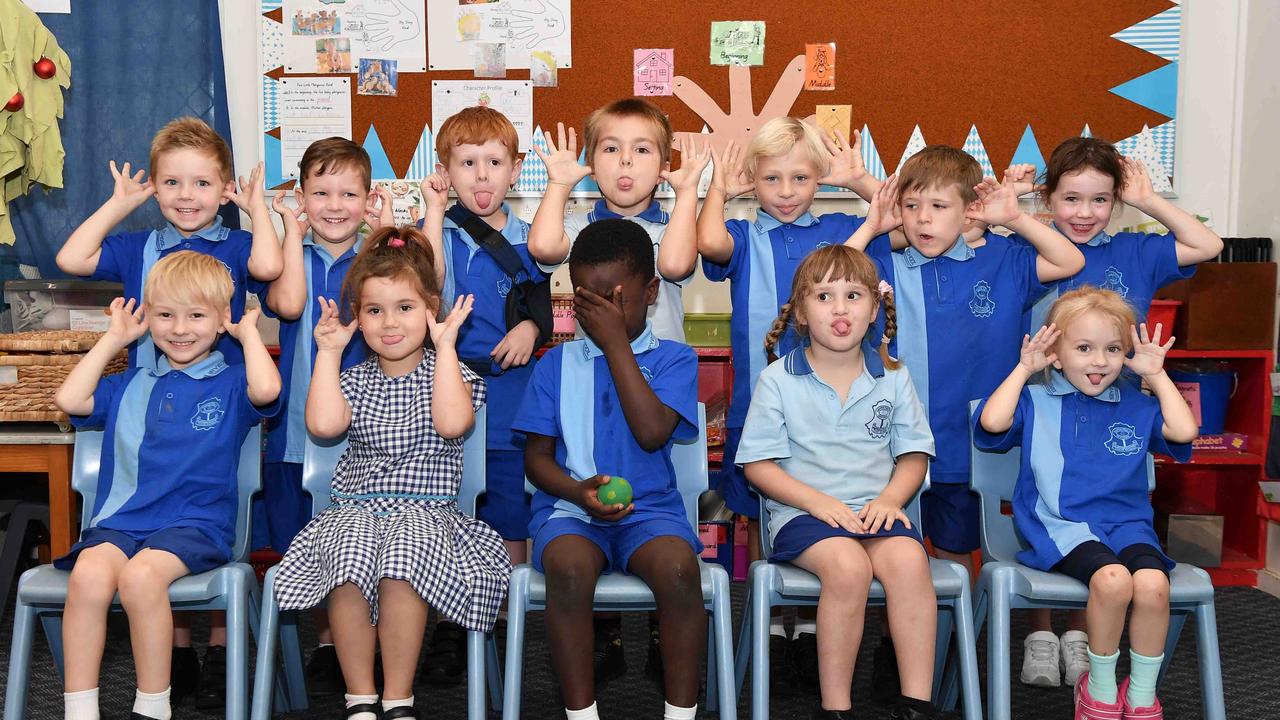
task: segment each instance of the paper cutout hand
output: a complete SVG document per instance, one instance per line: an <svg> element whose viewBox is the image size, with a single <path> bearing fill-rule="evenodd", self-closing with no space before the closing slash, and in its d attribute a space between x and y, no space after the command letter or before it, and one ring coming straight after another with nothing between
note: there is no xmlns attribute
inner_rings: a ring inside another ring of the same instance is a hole
<svg viewBox="0 0 1280 720"><path fill-rule="evenodd" d="M804 55L798 55L787 65L759 113L753 110L750 66L729 66L730 103L728 111L723 110L703 89L687 77L675 76L672 86L673 94L704 120L710 130L709 134L682 132L675 133L674 143L683 140L703 142L708 140L718 156L732 140L745 147L753 134L764 122L789 113L804 84Z"/></svg>
<svg viewBox="0 0 1280 720"><path fill-rule="evenodd" d="M393 13L368 13L365 27L369 35L367 42L373 50L384 52L400 44L420 37L421 31L418 18L404 0L391 0L397 11Z"/></svg>
<svg viewBox="0 0 1280 720"><path fill-rule="evenodd" d="M563 35L566 29L564 13L559 7L543 0L533 0L523 5L529 9L517 9L509 7L506 12L511 18L508 23L509 42L518 47L533 50L543 43Z"/></svg>

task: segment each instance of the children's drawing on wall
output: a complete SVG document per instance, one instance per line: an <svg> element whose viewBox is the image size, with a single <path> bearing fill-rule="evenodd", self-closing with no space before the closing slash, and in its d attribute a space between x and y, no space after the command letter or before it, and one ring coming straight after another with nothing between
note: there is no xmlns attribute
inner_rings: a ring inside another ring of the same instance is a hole
<svg viewBox="0 0 1280 720"><path fill-rule="evenodd" d="M473 42L479 39L483 21L483 15L475 8L468 6L459 6L457 10L457 41L462 42Z"/></svg>
<svg viewBox="0 0 1280 720"><path fill-rule="evenodd" d="M552 52L539 50L531 53L530 72L530 79L535 87L558 87L558 75L556 57Z"/></svg>
<svg viewBox="0 0 1280 720"><path fill-rule="evenodd" d="M633 54L634 86L633 94L637 96L668 96L672 94L671 85L674 74L674 50L670 48L664 49L634 49Z"/></svg>
<svg viewBox="0 0 1280 720"><path fill-rule="evenodd" d="M362 58L359 62L359 81L357 87L358 94L365 95L396 96L398 87L398 79L397 62L393 60Z"/></svg>
<svg viewBox="0 0 1280 720"><path fill-rule="evenodd" d="M384 188L389 192L392 202L392 211L396 225L414 224L422 215L422 209L423 201L417 183L406 180L374 180L374 188Z"/></svg>
<svg viewBox="0 0 1280 720"><path fill-rule="evenodd" d="M506 45L502 43L485 43L479 42L474 44L474 55L475 63L474 72L476 77L485 78L502 78L506 76Z"/></svg>
<svg viewBox="0 0 1280 720"><path fill-rule="evenodd" d="M835 43L820 43L816 44L806 44L805 90L816 91L833 91L835 87L836 48Z"/></svg>
<svg viewBox="0 0 1280 720"><path fill-rule="evenodd" d="M558 39L564 37L568 33L569 0L506 0L505 11L510 17L508 24L511 44L518 49L530 50L545 49L559 45Z"/></svg>
<svg viewBox="0 0 1280 720"><path fill-rule="evenodd" d="M319 39L315 41L316 73L352 73L351 42L348 37Z"/></svg>
<svg viewBox="0 0 1280 720"><path fill-rule="evenodd" d="M719 21L711 23L710 65L735 65L756 66L764 64L764 50L766 27L765 21Z"/></svg>
<svg viewBox="0 0 1280 720"><path fill-rule="evenodd" d="M344 13L347 23L347 33L351 36L354 50L358 57L386 58L397 60L400 72L426 71L425 26L425 4L419 0L349 0Z"/></svg>
<svg viewBox="0 0 1280 720"><path fill-rule="evenodd" d="M291 25L291 32L295 35L334 35L342 33L341 19L336 10L321 10L305 13L300 9L293 14Z"/></svg>
<svg viewBox="0 0 1280 720"><path fill-rule="evenodd" d="M425 23L426 41L431 70L475 70L476 43L500 43L506 46L505 65L507 69L530 69L532 80L537 73L538 86L551 86L553 75L542 70L551 67L546 54L534 59L534 52L549 53L556 69L571 67L572 59L571 24L571 0L506 0L476 3L463 2L451 3L446 0L433 0L425 4ZM406 71L403 60L400 69Z"/></svg>

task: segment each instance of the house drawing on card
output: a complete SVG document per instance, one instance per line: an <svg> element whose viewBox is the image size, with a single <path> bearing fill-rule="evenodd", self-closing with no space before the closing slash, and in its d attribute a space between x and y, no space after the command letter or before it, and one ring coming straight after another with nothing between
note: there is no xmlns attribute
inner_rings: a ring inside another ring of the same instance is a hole
<svg viewBox="0 0 1280 720"><path fill-rule="evenodd" d="M672 64L660 53L655 51L649 53L640 60L635 67L637 79L650 82L665 82L671 79Z"/></svg>

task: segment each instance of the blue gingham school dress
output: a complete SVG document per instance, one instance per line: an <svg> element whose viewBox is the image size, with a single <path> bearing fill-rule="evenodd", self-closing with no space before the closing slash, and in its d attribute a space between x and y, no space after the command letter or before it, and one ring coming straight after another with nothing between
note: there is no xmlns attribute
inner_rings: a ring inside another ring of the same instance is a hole
<svg viewBox="0 0 1280 720"><path fill-rule="evenodd" d="M275 588L277 601L283 611L317 606L334 588L349 582L358 587L370 606L372 625L378 621L378 583L383 578L407 581L429 605L467 629L491 631L507 589L511 566L500 536L487 524L462 514L457 503L463 459L462 439L445 440L436 433L430 416L435 353L428 349L421 363L405 377L387 377L374 356L340 374L340 387L352 410L348 449L339 460L332 483L330 507L312 519L293 540L281 564ZM476 409L485 402L486 388L482 379L462 365L463 379L472 385L472 404Z"/></svg>

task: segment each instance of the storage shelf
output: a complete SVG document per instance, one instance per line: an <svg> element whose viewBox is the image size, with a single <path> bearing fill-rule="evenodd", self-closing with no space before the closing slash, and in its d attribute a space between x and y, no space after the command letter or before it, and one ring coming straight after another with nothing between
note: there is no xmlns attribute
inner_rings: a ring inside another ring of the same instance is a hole
<svg viewBox="0 0 1280 720"><path fill-rule="evenodd" d="M1191 460L1183 465L1252 465L1261 466L1265 464L1265 458L1261 455L1255 453L1228 451L1194 451ZM1173 459L1164 455L1155 455L1155 461L1158 466L1171 465L1176 465Z"/></svg>
<svg viewBox="0 0 1280 720"><path fill-rule="evenodd" d="M1167 358L1174 359L1267 359L1271 356L1271 352L1265 349L1247 350L1192 350L1173 348L1167 353Z"/></svg>

